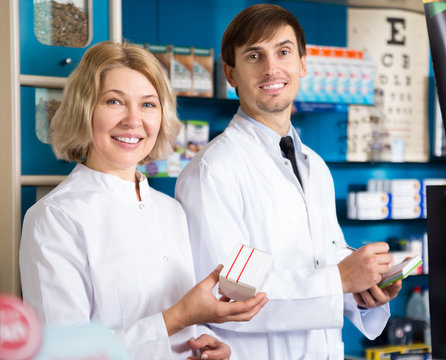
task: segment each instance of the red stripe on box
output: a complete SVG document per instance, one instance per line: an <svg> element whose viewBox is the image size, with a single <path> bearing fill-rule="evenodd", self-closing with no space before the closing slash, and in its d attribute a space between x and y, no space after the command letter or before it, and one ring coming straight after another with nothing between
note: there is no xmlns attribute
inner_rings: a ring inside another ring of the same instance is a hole
<svg viewBox="0 0 446 360"><path fill-rule="evenodd" d="M239 280L243 272L251 257L255 249L253 248L243 268L239 275L239 277L238 277L236 282L238 283Z"/></svg>
<svg viewBox="0 0 446 360"><path fill-rule="evenodd" d="M242 245L239 251L232 264L226 276L227 279L229 275L229 274L231 271L233 267L236 262L236 261L242 250L244 246L245 245Z"/></svg>

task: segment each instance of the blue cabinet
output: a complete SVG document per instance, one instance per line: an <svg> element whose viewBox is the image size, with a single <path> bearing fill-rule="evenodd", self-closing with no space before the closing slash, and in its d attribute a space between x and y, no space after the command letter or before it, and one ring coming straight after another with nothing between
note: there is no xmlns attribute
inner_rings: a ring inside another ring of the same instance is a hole
<svg viewBox="0 0 446 360"><path fill-rule="evenodd" d="M44 0L19 0L20 66L20 74L36 77L35 87L22 85L20 90L21 118L21 176L67 175L75 165L56 159L49 144L45 141L47 124L42 123L54 109L50 109L57 100L61 101L62 89L55 90L38 87L42 76L49 77L65 78L73 71L87 49L93 44L109 39L109 0L80 0L74 1L60 0L56 1ZM35 201L36 197L36 187L26 181L26 186L22 186L22 216Z"/></svg>
<svg viewBox="0 0 446 360"><path fill-rule="evenodd" d="M97 1L85 0L75 2L69 1L21 0L19 4L20 22L20 66L21 75L67 77L77 65L87 48L93 44L108 39L109 33L109 21L108 0L101 0ZM39 101L46 108L53 97L43 98L38 93L46 89L25 86L21 86L21 117L22 175L61 175L68 174L74 166L58 160L54 157L50 145L42 139L41 133L43 126L36 115L44 115L39 112ZM84 36L80 38L78 32L84 32ZM70 58L72 62L63 62Z"/></svg>
<svg viewBox="0 0 446 360"><path fill-rule="evenodd" d="M64 77L68 76L78 63L86 49L92 44L109 39L109 0L86 0L73 2L65 1L57 1L64 7L57 10L51 6L52 1L40 0L19 0L20 38L20 74ZM85 37L79 38L79 32L85 33ZM85 14L85 19L80 17L80 13ZM66 63L66 59L71 59L71 63ZM84 6L74 5L80 3Z"/></svg>

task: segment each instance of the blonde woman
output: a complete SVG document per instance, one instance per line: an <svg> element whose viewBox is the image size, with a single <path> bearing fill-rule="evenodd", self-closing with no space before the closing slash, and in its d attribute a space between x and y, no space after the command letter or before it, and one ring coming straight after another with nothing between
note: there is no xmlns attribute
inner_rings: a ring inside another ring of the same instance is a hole
<svg viewBox="0 0 446 360"><path fill-rule="evenodd" d="M264 293L244 302L229 302L217 299L211 292L217 282L220 267L195 286L192 260L185 215L180 205L173 199L149 187L147 179L135 169L137 165L165 157L171 149L179 130L175 97L160 65L150 53L134 45L103 42L90 48L68 80L63 101L50 125L50 138L55 155L60 159L77 162L75 169L61 184L27 211L24 221L20 253L20 265L24 298L33 305L45 323L68 325L98 320L114 331L122 340L136 359L183 359L201 354L201 358L229 359L230 348L207 333L197 338L197 327L192 325L212 322L249 321L268 301Z"/></svg>

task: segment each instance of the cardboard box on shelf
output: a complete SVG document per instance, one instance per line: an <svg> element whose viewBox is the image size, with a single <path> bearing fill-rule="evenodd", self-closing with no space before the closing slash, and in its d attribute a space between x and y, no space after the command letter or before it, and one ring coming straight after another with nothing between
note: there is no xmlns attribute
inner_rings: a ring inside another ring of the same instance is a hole
<svg viewBox="0 0 446 360"><path fill-rule="evenodd" d="M170 77L170 64L171 50L171 46L169 45L152 44L148 44L147 48L149 52L151 52L158 60L161 64L165 71L169 79Z"/></svg>
<svg viewBox="0 0 446 360"><path fill-rule="evenodd" d="M177 95L182 96L193 96L193 62L192 47L177 46L173 45L171 47L172 50L170 54L170 78L172 86L176 92Z"/></svg>
<svg viewBox="0 0 446 360"><path fill-rule="evenodd" d="M193 47L193 95L201 97L213 97L214 93L213 79L214 75L214 52L212 48L201 48Z"/></svg>

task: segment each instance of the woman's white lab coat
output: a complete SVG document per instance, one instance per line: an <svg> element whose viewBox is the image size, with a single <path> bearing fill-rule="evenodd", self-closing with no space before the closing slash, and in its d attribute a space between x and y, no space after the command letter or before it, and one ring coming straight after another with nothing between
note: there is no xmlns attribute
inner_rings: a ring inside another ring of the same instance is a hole
<svg viewBox="0 0 446 360"><path fill-rule="evenodd" d="M188 328L169 338L161 312L177 302L195 283L186 221L183 210L177 201L149 187L143 175L139 183L142 201L136 199L135 183L89 169L79 163L64 182L48 195L39 201L27 212L24 222L20 253L20 262L23 296L37 311L45 323L66 325L87 322L95 320L110 328L120 337L136 359L184 359L193 353L187 350L185 342L195 336L195 327Z"/></svg>
<svg viewBox="0 0 446 360"><path fill-rule="evenodd" d="M272 271L268 279L265 290L270 300L257 316L245 323L212 324L212 330L232 347L232 360L290 359L343 359L343 345L341 334L344 313L368 338L374 338L380 334L389 316L388 304L361 314L351 294L343 295L340 277L336 263L350 252L331 245L333 240L343 242L344 238L336 217L334 186L328 167L318 155L302 144L296 144L301 148L300 167L305 195L293 172L289 161L283 158L278 143L246 119L235 115L225 132L205 147L181 173L176 186L176 197L182 203L187 215L197 278L202 277L212 269L215 263L223 263L236 242L240 242L271 253L273 260Z"/></svg>

